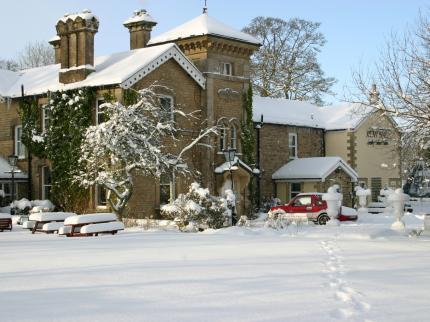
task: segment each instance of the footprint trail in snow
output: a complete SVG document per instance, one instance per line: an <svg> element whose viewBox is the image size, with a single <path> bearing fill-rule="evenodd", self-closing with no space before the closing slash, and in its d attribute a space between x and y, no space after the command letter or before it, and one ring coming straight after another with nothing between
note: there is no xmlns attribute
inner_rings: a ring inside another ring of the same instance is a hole
<svg viewBox="0 0 430 322"><path fill-rule="evenodd" d="M363 301L363 295L350 286L348 284L345 279L345 266L343 262L343 258L340 254L340 250L335 241L322 241L320 246L324 249L328 256L326 261L324 262L325 268L324 272L328 278L328 284L333 293L334 297L338 303L338 308L332 311L331 314L334 319L353 321L364 321L369 322L371 321L365 318L366 314L371 309L371 305Z"/></svg>

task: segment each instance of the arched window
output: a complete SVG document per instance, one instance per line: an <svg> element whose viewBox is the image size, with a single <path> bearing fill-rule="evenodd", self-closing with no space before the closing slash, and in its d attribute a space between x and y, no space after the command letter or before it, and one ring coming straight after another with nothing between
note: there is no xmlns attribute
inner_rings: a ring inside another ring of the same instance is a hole
<svg viewBox="0 0 430 322"><path fill-rule="evenodd" d="M233 149L237 150L237 130L235 126L231 126L230 131L230 147Z"/></svg>
<svg viewBox="0 0 430 322"><path fill-rule="evenodd" d="M227 128L223 127L220 129L219 138L219 147L220 151L225 150L227 147Z"/></svg>

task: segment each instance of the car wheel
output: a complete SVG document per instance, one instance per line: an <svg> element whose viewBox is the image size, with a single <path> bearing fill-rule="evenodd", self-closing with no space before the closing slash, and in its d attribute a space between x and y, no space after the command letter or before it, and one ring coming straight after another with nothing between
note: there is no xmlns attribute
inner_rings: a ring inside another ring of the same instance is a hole
<svg viewBox="0 0 430 322"><path fill-rule="evenodd" d="M321 225L326 225L326 223L331 219L327 216L329 215L324 214L322 216L321 214L318 218L318 224Z"/></svg>

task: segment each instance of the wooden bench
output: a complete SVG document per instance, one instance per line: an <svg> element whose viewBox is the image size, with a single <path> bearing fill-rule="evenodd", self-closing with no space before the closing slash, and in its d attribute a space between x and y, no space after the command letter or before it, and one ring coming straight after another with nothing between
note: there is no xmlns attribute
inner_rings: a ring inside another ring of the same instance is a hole
<svg viewBox="0 0 430 322"><path fill-rule="evenodd" d="M0 231L3 232L4 230L8 230L11 231L12 229L12 218L10 214L4 213L0 213Z"/></svg>
<svg viewBox="0 0 430 322"><path fill-rule="evenodd" d="M34 213L29 216L29 221L35 222L31 230L33 234L37 231L39 232L52 233L56 231L63 226L64 220L72 216L77 215L73 213L59 212L45 212L43 213ZM51 223L53 224L45 226L45 224L49 224Z"/></svg>
<svg viewBox="0 0 430 322"><path fill-rule="evenodd" d="M98 234L116 234L120 230L124 230L124 225L122 222L118 221L116 215L112 213L97 213L91 214L79 215L67 218L64 223L64 227L59 230L59 235L64 235L68 237L87 236L98 236Z"/></svg>

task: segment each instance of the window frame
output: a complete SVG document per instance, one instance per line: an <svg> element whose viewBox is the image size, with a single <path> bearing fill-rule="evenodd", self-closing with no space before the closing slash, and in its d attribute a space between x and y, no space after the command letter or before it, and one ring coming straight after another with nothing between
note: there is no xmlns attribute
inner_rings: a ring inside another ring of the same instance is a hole
<svg viewBox="0 0 430 322"><path fill-rule="evenodd" d="M238 136L238 132L236 126L232 125L229 130L230 138L230 148L235 149L237 152L238 143L237 145Z"/></svg>
<svg viewBox="0 0 430 322"><path fill-rule="evenodd" d="M96 107L95 120L95 124L98 125L99 125L105 122L106 121L100 122L99 119L99 115L101 116L105 116L105 112L104 111L100 111L99 106L106 103L106 100L102 97L96 99ZM103 103L100 103L101 102Z"/></svg>
<svg viewBox="0 0 430 322"><path fill-rule="evenodd" d="M45 173L45 169L46 169L50 172L51 172L50 168L47 166L42 166L41 169L41 198L42 200L46 200L47 198L47 190L46 190L49 186L49 195L52 188L52 173L51 176L51 182L50 184L46 184L45 181L46 174Z"/></svg>
<svg viewBox="0 0 430 322"><path fill-rule="evenodd" d="M96 184L94 189L95 193L95 204L96 208L102 209L106 209L108 205L107 196L107 189L102 186L103 185ZM104 189L105 191L105 198L106 198L104 203L102 202L98 202L100 201L99 196L100 198L100 189Z"/></svg>
<svg viewBox="0 0 430 322"><path fill-rule="evenodd" d="M164 111L163 105L161 101L161 99L166 99L166 98L170 100L170 110L169 117L168 121L174 121L174 100L173 96L169 95L161 94L162 95L158 95L158 97L160 101L160 106Z"/></svg>
<svg viewBox="0 0 430 322"><path fill-rule="evenodd" d="M221 74L224 75L229 76L233 76L233 64L229 62L222 62L222 67ZM229 66L228 68L226 67Z"/></svg>
<svg viewBox="0 0 430 322"><path fill-rule="evenodd" d="M14 151L19 160L22 160L26 158L26 148L24 144L22 142L22 125L20 124L21 125L16 125L14 128ZM18 153L19 149L19 146L21 146L21 149L20 149L22 153ZM18 139L18 133L20 129L20 133L19 140Z"/></svg>
<svg viewBox="0 0 430 322"><path fill-rule="evenodd" d="M293 160L298 158L298 148L297 133L289 133L288 136L288 144L289 160ZM291 149L295 149L294 150L295 155L293 157L291 154ZM294 138L294 143L296 143L292 145L291 142L291 138Z"/></svg>
<svg viewBox="0 0 430 322"><path fill-rule="evenodd" d="M301 189L302 191L301 183L299 182L292 182L289 184L290 200L291 200L299 194L302 193ZM299 185L299 190L293 189L293 185Z"/></svg>
<svg viewBox="0 0 430 322"><path fill-rule="evenodd" d="M170 175L166 174L160 176L159 181L159 203L160 207L164 205L166 205L172 202L175 198L175 178L174 174ZM162 187L166 187L167 186L169 187L168 192L169 190L169 197L166 203L163 202L163 204L161 199L162 195L161 190L162 192ZM163 178L167 180L164 182Z"/></svg>
<svg viewBox="0 0 430 322"><path fill-rule="evenodd" d="M50 111L46 109L47 105L48 104L45 104L41 106L42 112L42 133L46 133L47 129L47 123L49 126L50 120ZM48 123L47 121L48 119Z"/></svg>

